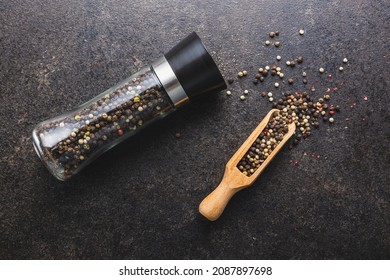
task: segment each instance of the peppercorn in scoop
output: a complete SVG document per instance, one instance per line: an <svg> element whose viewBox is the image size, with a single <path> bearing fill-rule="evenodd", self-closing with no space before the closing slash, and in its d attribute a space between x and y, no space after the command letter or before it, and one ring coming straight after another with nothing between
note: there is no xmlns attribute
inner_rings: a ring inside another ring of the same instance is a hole
<svg viewBox="0 0 390 280"><path fill-rule="evenodd" d="M269 121L264 129L257 138L251 146L248 151L240 161L237 165L238 169L245 175L250 176L255 172L273 151L277 146L283 139L284 135L288 132L288 120L278 111L273 113L272 117Z"/></svg>

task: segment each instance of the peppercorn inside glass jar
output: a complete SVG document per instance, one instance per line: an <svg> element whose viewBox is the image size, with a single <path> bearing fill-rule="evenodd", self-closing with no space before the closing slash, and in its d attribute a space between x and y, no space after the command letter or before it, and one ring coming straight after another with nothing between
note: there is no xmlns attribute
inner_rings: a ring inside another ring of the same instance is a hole
<svg viewBox="0 0 390 280"><path fill-rule="evenodd" d="M41 123L34 129L33 134L34 146L38 154L54 176L61 180L65 180L72 176L95 158L118 143L134 134L138 130L152 121L160 118L175 108L171 100L150 67L145 67L135 74L89 101L71 112Z"/></svg>

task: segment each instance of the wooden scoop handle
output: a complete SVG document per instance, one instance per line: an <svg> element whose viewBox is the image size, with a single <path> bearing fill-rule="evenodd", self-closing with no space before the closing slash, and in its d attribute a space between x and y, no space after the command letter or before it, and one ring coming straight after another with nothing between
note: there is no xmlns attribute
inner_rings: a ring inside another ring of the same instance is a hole
<svg viewBox="0 0 390 280"><path fill-rule="evenodd" d="M214 221L218 219L223 212L227 204L235 193L240 189L230 188L226 181L227 180L222 180L222 181L215 190L208 195L201 203L199 206L199 212L209 220Z"/></svg>
<svg viewBox="0 0 390 280"><path fill-rule="evenodd" d="M209 194L201 203L199 206L199 212L204 216L211 221L217 220L223 212L227 204L235 193L248 186L245 181L246 176L240 173L236 167L231 168L227 167L223 178L221 182L214 191Z"/></svg>

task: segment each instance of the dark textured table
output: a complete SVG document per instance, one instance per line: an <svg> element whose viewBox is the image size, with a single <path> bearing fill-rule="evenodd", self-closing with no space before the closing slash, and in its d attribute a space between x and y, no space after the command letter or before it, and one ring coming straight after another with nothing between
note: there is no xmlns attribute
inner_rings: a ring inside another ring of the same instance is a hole
<svg viewBox="0 0 390 280"><path fill-rule="evenodd" d="M45 1L1 0L0 9L0 259L339 259L389 259L390 253L389 99L390 55L389 41L390 3L386 1L169 1L85 1L65 0ZM235 81L229 89L234 93L229 97L223 92L176 112L105 154L69 182L59 182L49 174L32 149L31 131L38 122L74 108L157 58L192 31L197 31L212 53L225 77L234 76L241 68L249 71L249 77ZM340 87L330 102L342 106L333 125L323 125L293 149L284 148L253 186L236 194L218 222L208 222L197 211L199 203L220 181L227 161L272 106L259 92L272 90L275 96L281 96L282 92L310 90L313 83L317 89L315 96L319 98L327 87ZM297 81L290 87L284 78L279 89L272 88L273 77L258 85L251 84L257 67L274 64L277 53L283 57L282 62L302 54L305 63L284 71ZM264 46L268 31L280 31L281 47ZM300 76L302 70L309 72L308 85L303 85ZM338 70L345 56L350 60L342 74ZM238 98L246 88L250 91L245 102ZM320 76L318 68L323 66L327 72ZM303 37L297 33L302 27L306 32ZM183 136L175 139L176 131Z"/></svg>

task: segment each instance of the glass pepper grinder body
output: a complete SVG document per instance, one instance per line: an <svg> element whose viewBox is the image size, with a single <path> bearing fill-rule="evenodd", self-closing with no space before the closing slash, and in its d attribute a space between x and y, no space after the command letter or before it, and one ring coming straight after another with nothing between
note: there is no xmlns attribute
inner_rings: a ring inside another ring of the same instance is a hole
<svg viewBox="0 0 390 280"><path fill-rule="evenodd" d="M72 111L45 121L37 125L33 131L33 144L37 153L51 173L59 180L66 180L70 178L107 150L138 132L142 128L170 113L193 97L200 94L219 91L227 87L216 65L194 31L169 52L151 65L146 67Z"/></svg>
<svg viewBox="0 0 390 280"><path fill-rule="evenodd" d="M49 169L58 179L65 180L72 176L97 157L120 142L134 134L142 127L174 110L175 107L151 67L145 67L138 72L84 104L75 110L65 114L41 123L33 130L33 138L34 146L38 154Z"/></svg>

